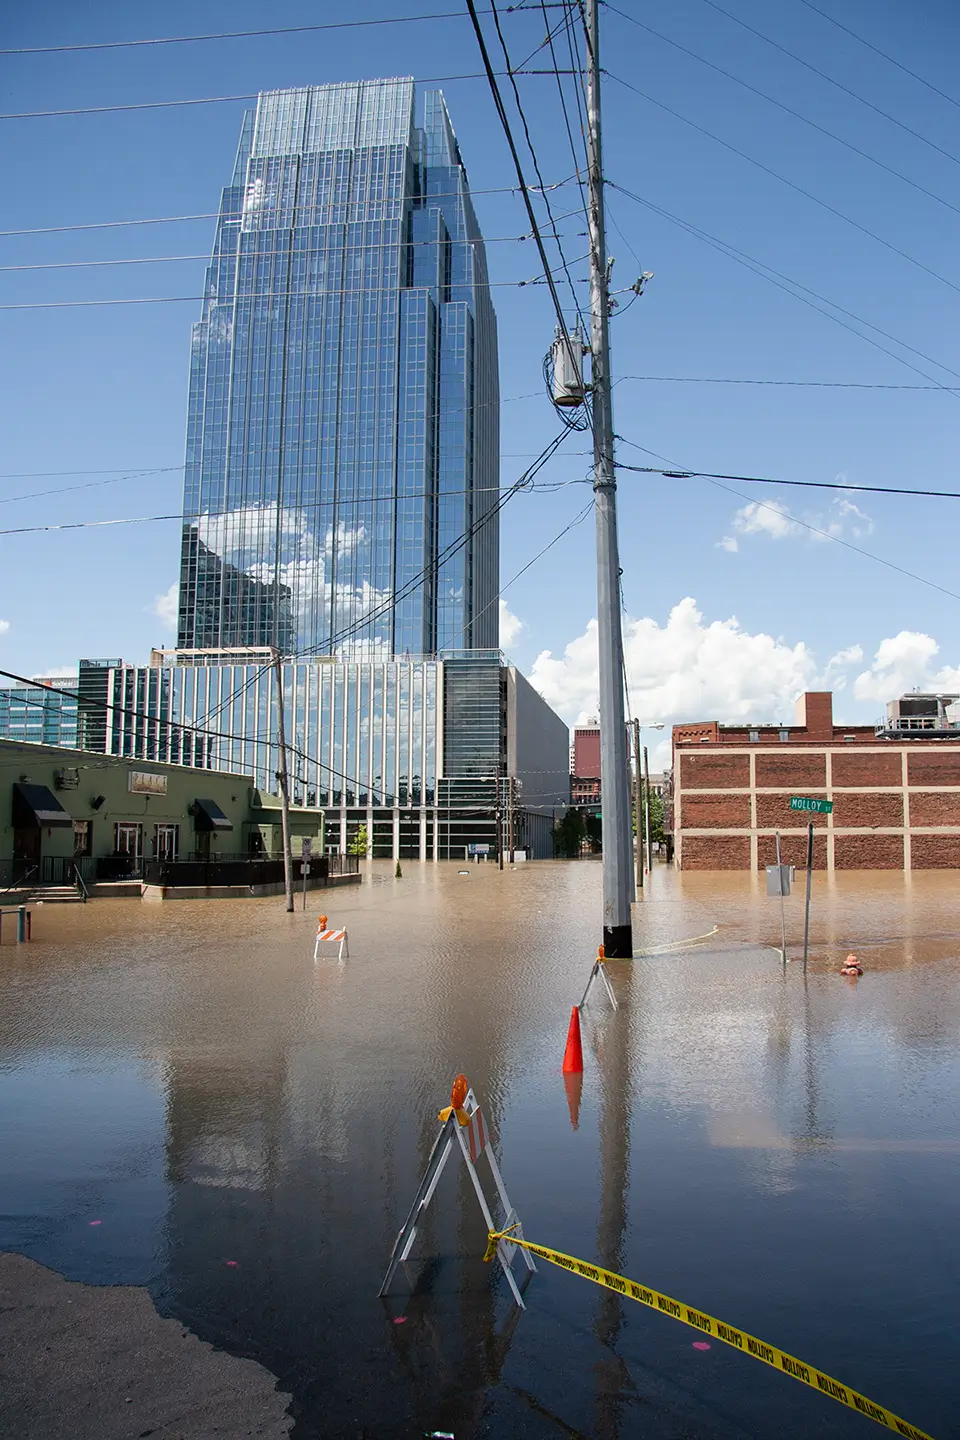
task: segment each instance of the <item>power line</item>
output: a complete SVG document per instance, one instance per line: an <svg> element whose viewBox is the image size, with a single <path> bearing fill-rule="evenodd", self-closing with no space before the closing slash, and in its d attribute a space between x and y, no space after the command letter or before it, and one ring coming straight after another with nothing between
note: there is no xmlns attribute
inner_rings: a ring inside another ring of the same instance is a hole
<svg viewBox="0 0 960 1440"><path fill-rule="evenodd" d="M466 6L471 14L471 19L474 24L474 31L484 65L486 77L498 116L511 156L520 186L520 191L537 247L544 273L557 316L557 322L564 337L575 372L577 368L564 319L560 300L545 249L543 237L540 232L527 184L510 123L497 80L497 75L489 57L474 0L466 0ZM540 187L543 189L543 180Z"/></svg>
<svg viewBox="0 0 960 1440"><path fill-rule="evenodd" d="M220 32L192 35L34 47L24 47L0 49L0 55L13 56L96 51L205 42L212 41L310 33L406 24L428 21L465 18L464 11L445 12L342 22Z"/></svg>
<svg viewBox="0 0 960 1440"><path fill-rule="evenodd" d="M885 60L959 109L960 102L882 50L813 4L808 0L799 0L808 8Z"/></svg>
<svg viewBox="0 0 960 1440"><path fill-rule="evenodd" d="M955 163L960 164L960 160L955 156L893 116L791 51L725 9L713 0L702 1L724 16L822 79L912 136Z"/></svg>
<svg viewBox="0 0 960 1440"><path fill-rule="evenodd" d="M960 208L867 152L821 125L807 116L780 101L710 60L617 8L606 0L607 8L644 31L702 64L787 114L803 123L936 202L960 215ZM960 165L960 160L945 151L940 151L955 163Z"/></svg>
<svg viewBox="0 0 960 1440"><path fill-rule="evenodd" d="M949 387L935 384L925 385L891 384L868 382L850 382L753 378L637 375L620 377L616 384L629 381L702 384L847 389L890 391L936 392L940 391L957 392L960 387Z"/></svg>
<svg viewBox="0 0 960 1440"><path fill-rule="evenodd" d="M541 190L544 183L526 115L521 101L500 19L495 0L493 0L492 9L494 23L507 71L517 111L522 125L527 146ZM544 202L551 231L569 287L575 313L582 325L584 319L576 292L576 288L565 257L549 199L545 194ZM552 38L547 31L552 53ZM578 160L574 157L574 166L578 168ZM588 216L584 210L585 221ZM555 65L557 58L553 55Z"/></svg>
<svg viewBox="0 0 960 1440"><path fill-rule="evenodd" d="M129 112L219 103L245 102L258 99L260 91L234 95L188 98L164 101L131 103L115 105L4 113L0 114L0 121L63 117L85 115ZM421 85L483 79L488 77L482 72L416 78L415 83ZM552 70L527 69L517 72L527 76L537 75L548 76L554 74ZM394 82L385 80L364 82L370 84L378 83L389 84ZM502 79L504 72L498 72Z"/></svg>
<svg viewBox="0 0 960 1440"><path fill-rule="evenodd" d="M856 329L821 306L826 305L883 336L930 363L960 378L959 372L927 355L861 317L762 262L683 219L674 215L615 182L606 182L628 197L678 226L804 304L924 378L929 380L947 393L956 393L923 370Z"/></svg>
<svg viewBox="0 0 960 1440"><path fill-rule="evenodd" d="M735 496L748 504L771 512L827 540L831 541L902 575L959 601L960 595L932 581L827 531L823 530L780 506L761 500L753 500L746 494L715 478L704 475L708 483ZM621 436L622 442L665 461L668 466L672 463L667 458ZM682 472L684 467L676 466L677 471Z"/></svg>
<svg viewBox="0 0 960 1440"><path fill-rule="evenodd" d="M208 251L192 254L150 256L0 265L0 273L77 269L180 262L203 262L210 264L225 260L234 261L238 264L277 258L290 259L293 263L304 257L288 246L274 251L248 250L244 253L213 255ZM424 240L399 240L351 245L350 254L374 251L397 251L402 249L437 246L437 239ZM493 243L519 243L532 238L531 234L501 236L475 236L451 242L466 245L485 245ZM578 210L558 216L557 223L582 213ZM264 232L253 230L244 233L256 235Z"/></svg>
<svg viewBox="0 0 960 1440"><path fill-rule="evenodd" d="M781 485L805 488L832 489L843 491L911 496L960 499L960 492L947 492L936 490L851 484L846 482L817 482L689 470L631 466L617 462L619 468L640 473L656 474L673 479L700 478L769 485Z"/></svg>
<svg viewBox="0 0 960 1440"><path fill-rule="evenodd" d="M0 238L28 235L76 232L95 229L106 229L169 223L178 223L221 218L221 212L209 212L174 216L154 217L42 227L0 230ZM471 197L480 195L517 193L517 186L507 187L496 187L470 190ZM570 183L577 176L570 176L545 188L551 192ZM431 199L448 198L461 195L459 191L431 193ZM226 223L239 224L238 218ZM539 193L535 187L531 192L539 197Z"/></svg>
<svg viewBox="0 0 960 1440"><path fill-rule="evenodd" d="M251 303L266 300L295 298L321 301L332 296L393 293L393 287L386 284L361 286L315 291L307 289L275 292L256 292L232 295L222 300L208 294L174 296L132 297L62 301L23 302L0 304L0 311L14 311L89 308L176 303L189 303L209 302L210 306ZM547 284L553 291L553 275L549 274L518 281L482 282L474 280L468 283L474 288L525 288ZM587 256L580 256L574 263L579 263Z"/></svg>
<svg viewBox="0 0 960 1440"><path fill-rule="evenodd" d="M953 290L960 293L960 286L850 217L814 194L715 134L612 72L604 70L609 78L718 144L836 217Z"/></svg>

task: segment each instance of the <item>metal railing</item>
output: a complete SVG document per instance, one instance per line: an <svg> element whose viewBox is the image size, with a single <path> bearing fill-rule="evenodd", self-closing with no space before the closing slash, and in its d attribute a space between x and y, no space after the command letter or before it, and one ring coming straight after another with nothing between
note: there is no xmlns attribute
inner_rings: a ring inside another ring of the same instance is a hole
<svg viewBox="0 0 960 1440"><path fill-rule="evenodd" d="M74 863L73 870L74 883L82 902L86 903L89 897L87 887L84 881L80 867L77 863Z"/></svg>

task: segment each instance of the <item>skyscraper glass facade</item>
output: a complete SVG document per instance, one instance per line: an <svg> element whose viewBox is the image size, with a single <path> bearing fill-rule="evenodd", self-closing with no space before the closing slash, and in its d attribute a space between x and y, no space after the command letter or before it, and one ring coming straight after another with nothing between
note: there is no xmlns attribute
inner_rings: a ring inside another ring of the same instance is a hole
<svg viewBox="0 0 960 1440"><path fill-rule="evenodd" d="M426 92L419 126L413 80L392 79L264 93L244 122L232 183L224 190L201 319L193 328L187 436L178 644L183 649L279 646L288 656L329 655L368 660L497 646L499 535L496 505L499 468L497 341L483 246L455 136L440 92Z"/></svg>

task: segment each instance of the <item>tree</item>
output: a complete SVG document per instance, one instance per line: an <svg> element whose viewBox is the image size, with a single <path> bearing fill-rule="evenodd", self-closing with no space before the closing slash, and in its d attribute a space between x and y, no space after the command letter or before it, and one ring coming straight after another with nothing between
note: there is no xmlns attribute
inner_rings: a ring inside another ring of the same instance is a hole
<svg viewBox="0 0 960 1440"><path fill-rule="evenodd" d="M355 856L364 857L368 854L369 842L367 825L365 823L360 825L348 845L348 853Z"/></svg>
<svg viewBox="0 0 960 1440"><path fill-rule="evenodd" d="M574 858L579 856L586 829L583 818L578 810L570 808L562 819L554 825L553 834L555 857Z"/></svg>

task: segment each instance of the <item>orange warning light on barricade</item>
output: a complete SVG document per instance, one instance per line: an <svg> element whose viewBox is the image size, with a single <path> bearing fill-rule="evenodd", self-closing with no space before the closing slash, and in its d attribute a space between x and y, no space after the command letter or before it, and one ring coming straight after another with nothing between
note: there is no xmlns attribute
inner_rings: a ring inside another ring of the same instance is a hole
<svg viewBox="0 0 960 1440"><path fill-rule="evenodd" d="M465 1075L461 1073L456 1076L451 1089L451 1105L441 1110L438 1115L438 1120L444 1123L452 1113L456 1114L459 1124L463 1126L467 1126L469 1118L463 1108L469 1092L469 1084Z"/></svg>
<svg viewBox="0 0 960 1440"><path fill-rule="evenodd" d="M578 1006L573 1006L572 1010L562 1067L562 1072L566 1074L573 1073L582 1073L584 1068L583 1061L580 1026L580 1014Z"/></svg>
<svg viewBox="0 0 960 1440"><path fill-rule="evenodd" d="M325 914L321 914L318 918L318 932L326 930L328 925L328 918Z"/></svg>
<svg viewBox="0 0 960 1440"><path fill-rule="evenodd" d="M598 962L603 962L605 959L605 949L603 944L598 945L598 953L597 958Z"/></svg>

